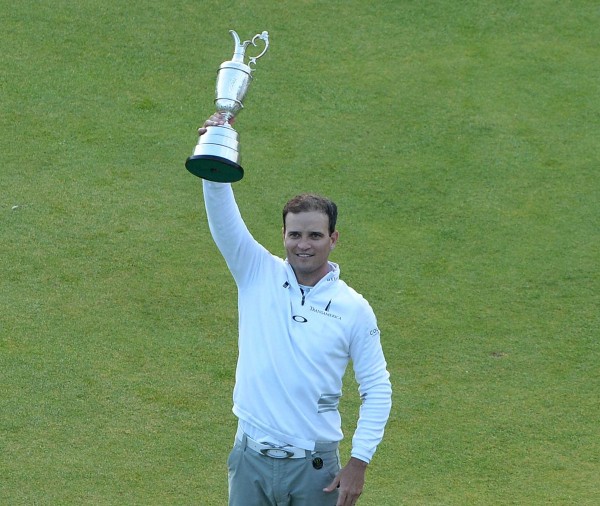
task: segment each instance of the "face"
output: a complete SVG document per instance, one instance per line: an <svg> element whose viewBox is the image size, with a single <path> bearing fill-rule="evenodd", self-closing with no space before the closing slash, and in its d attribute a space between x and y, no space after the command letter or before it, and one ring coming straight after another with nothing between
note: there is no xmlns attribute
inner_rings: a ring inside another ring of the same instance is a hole
<svg viewBox="0 0 600 506"><path fill-rule="evenodd" d="M313 286L329 272L328 259L330 252L334 248L338 238L338 234L336 230L330 237L328 229L329 222L326 214L318 211L310 211L298 213L288 213L285 220L284 241L288 261L294 270L299 283L309 286Z"/></svg>

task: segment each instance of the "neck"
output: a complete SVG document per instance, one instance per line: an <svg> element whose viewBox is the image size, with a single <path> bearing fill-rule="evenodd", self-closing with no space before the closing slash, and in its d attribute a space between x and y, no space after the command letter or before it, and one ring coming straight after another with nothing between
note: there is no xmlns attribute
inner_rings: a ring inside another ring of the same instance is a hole
<svg viewBox="0 0 600 506"><path fill-rule="evenodd" d="M298 284L310 287L313 287L332 270L328 263L325 270L308 274L299 273L292 267L297 280Z"/></svg>

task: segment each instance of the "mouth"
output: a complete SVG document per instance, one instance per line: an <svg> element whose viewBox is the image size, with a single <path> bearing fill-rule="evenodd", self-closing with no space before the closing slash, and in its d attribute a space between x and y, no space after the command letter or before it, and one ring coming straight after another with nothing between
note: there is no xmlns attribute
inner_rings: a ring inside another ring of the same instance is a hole
<svg viewBox="0 0 600 506"><path fill-rule="evenodd" d="M299 253L295 255L300 258L309 258L313 256L314 255L303 253Z"/></svg>

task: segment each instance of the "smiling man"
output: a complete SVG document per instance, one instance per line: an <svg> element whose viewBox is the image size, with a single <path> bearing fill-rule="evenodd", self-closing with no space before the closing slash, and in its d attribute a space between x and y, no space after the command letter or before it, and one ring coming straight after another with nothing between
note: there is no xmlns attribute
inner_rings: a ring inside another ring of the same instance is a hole
<svg viewBox="0 0 600 506"><path fill-rule="evenodd" d="M283 209L283 236L286 260L271 254L253 238L242 219L230 183L202 182L210 231L235 280L238 290L239 336L233 411L239 420L234 446L228 458L230 506L350 506L355 504L363 490L366 469L382 437L391 406L391 388L375 316L367 301L340 279L340 268L328 259L338 240L336 204L326 198L311 194L299 195L288 202ZM345 466L341 466L338 445L343 436L338 406L342 393L342 378L351 360L362 401L357 427L353 437L351 455ZM221 117L213 114L203 127L224 123Z"/></svg>
<svg viewBox="0 0 600 506"><path fill-rule="evenodd" d="M283 211L283 227L284 243L288 261L292 267L299 283L304 285L313 286L331 270L328 261L329 254L336 244L339 235L335 227L337 216L337 208L333 202L314 195L299 195L287 203Z"/></svg>

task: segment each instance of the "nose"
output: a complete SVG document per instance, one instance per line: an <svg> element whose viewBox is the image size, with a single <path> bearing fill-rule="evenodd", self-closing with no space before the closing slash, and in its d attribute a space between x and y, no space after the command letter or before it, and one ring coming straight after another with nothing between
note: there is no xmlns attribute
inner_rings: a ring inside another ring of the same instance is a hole
<svg viewBox="0 0 600 506"><path fill-rule="evenodd" d="M298 245L297 245L300 250L308 250L310 247L310 245L306 238L301 238L298 243Z"/></svg>

